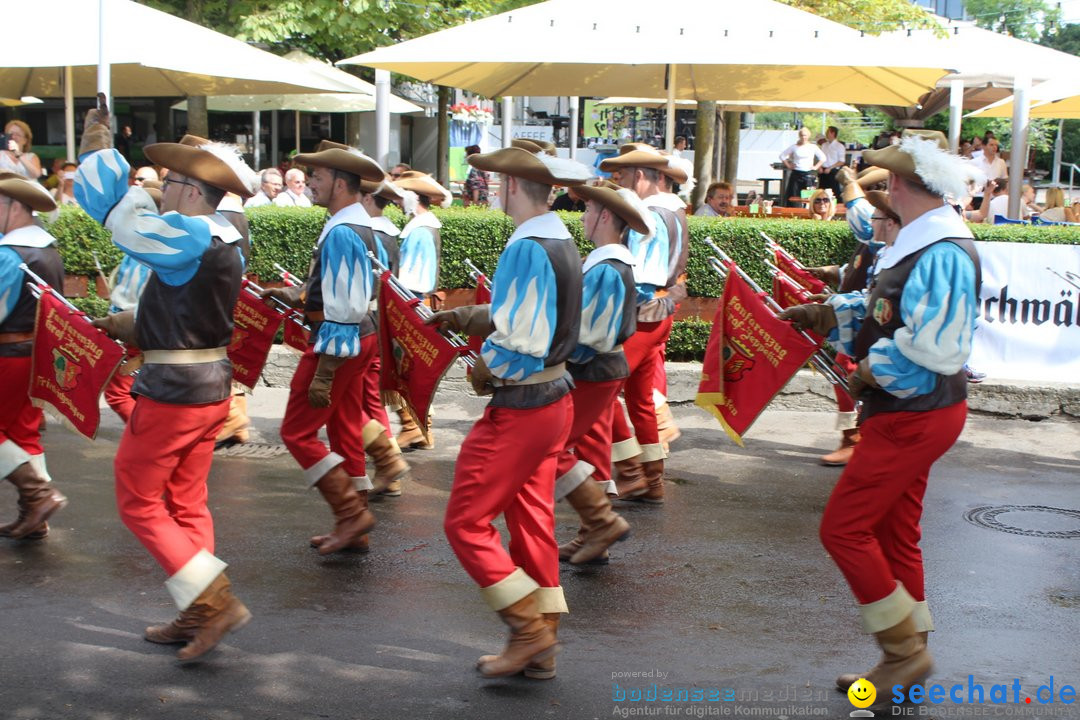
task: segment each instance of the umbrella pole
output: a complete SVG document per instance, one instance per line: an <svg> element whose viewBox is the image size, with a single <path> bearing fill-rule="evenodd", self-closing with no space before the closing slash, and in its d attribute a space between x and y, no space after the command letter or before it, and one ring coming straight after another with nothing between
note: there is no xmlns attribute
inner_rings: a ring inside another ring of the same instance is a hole
<svg viewBox="0 0 1080 720"><path fill-rule="evenodd" d="M504 96L502 100L502 147L506 148L511 146L513 102L512 96Z"/></svg>
<svg viewBox="0 0 1080 720"><path fill-rule="evenodd" d="M1012 139L1009 163L1009 181L1008 185L1009 195L1008 209L1010 218L1022 219L1021 209L1023 185L1028 149L1027 144L1030 118L1029 97L1031 86L1031 76L1017 75L1014 80L1014 95L1012 125Z"/></svg>
<svg viewBox="0 0 1080 720"><path fill-rule="evenodd" d="M97 77L97 89L99 94L104 94L107 104L112 108L111 95L111 81L110 68L106 53L106 7L108 0L99 0L99 31L98 35L99 45L99 57ZM112 129L115 130L115 113L110 113Z"/></svg>
<svg viewBox="0 0 1080 720"><path fill-rule="evenodd" d="M579 113L579 96L569 96L569 155L570 159L576 159L578 142L577 141L578 135Z"/></svg>
<svg viewBox="0 0 1080 720"><path fill-rule="evenodd" d="M300 152L300 112L298 109L295 113L295 121L294 125L295 133L295 149L297 154L301 153Z"/></svg>
<svg viewBox="0 0 1080 720"><path fill-rule="evenodd" d="M253 129L252 135L253 169L258 170L260 166L260 152L261 116L260 111L253 111L252 125Z"/></svg>
<svg viewBox="0 0 1080 720"><path fill-rule="evenodd" d="M676 65L667 65L667 89L665 143L665 148L670 152L673 150L675 129L675 93L677 81L676 74Z"/></svg>
<svg viewBox="0 0 1080 720"><path fill-rule="evenodd" d="M71 66L65 66L64 73L65 131L67 160L71 162L75 162L75 119L74 100L73 71Z"/></svg>
<svg viewBox="0 0 1080 720"><path fill-rule="evenodd" d="M964 88L964 81L959 79L952 79L949 86L950 90L949 136L948 137L951 152L956 153L958 152L963 112Z"/></svg>
<svg viewBox="0 0 1080 720"><path fill-rule="evenodd" d="M269 165L273 167L277 167L279 160L279 137L280 135L278 110L272 110L271 121L271 154L269 160Z"/></svg>
<svg viewBox="0 0 1080 720"><path fill-rule="evenodd" d="M390 141L390 114L389 109L390 87L390 71L375 69L376 128L376 161L383 167L389 167Z"/></svg>

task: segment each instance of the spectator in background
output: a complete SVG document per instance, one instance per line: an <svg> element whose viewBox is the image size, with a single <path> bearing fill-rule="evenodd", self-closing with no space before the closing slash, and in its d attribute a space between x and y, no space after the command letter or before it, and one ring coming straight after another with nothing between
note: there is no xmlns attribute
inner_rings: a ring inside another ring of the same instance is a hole
<svg viewBox="0 0 1080 720"><path fill-rule="evenodd" d="M129 125L123 125L120 130L115 135L115 142L114 146L121 154L129 163L131 159L130 155L131 145L134 140L132 127Z"/></svg>
<svg viewBox="0 0 1080 720"><path fill-rule="evenodd" d="M779 156L784 165L791 171L783 199L786 206L790 204L789 198L800 197L803 190L812 187L814 183L812 173L820 169L826 159L824 154L818 146L810 141L810 132L808 128L804 127L799 129L797 142L783 151Z"/></svg>
<svg viewBox="0 0 1080 720"><path fill-rule="evenodd" d="M1077 217L1072 208L1066 207L1064 190L1058 187L1048 188L1046 193L1045 204L1045 208L1040 215L1040 219L1051 222L1078 222Z"/></svg>
<svg viewBox="0 0 1080 720"><path fill-rule="evenodd" d="M465 183L462 197L463 205L467 207L473 205L485 207L488 205L488 181L486 173L475 167L470 166L470 170ZM480 153L479 145L470 145L465 150L466 157Z"/></svg>
<svg viewBox="0 0 1080 720"><path fill-rule="evenodd" d="M144 186L146 181L150 181L161 182L156 169L152 166L143 166L135 170L133 177L132 184L140 186Z"/></svg>
<svg viewBox="0 0 1080 720"><path fill-rule="evenodd" d="M965 139L961 139L959 147L959 155L966 158L971 159L972 157L972 143Z"/></svg>
<svg viewBox="0 0 1080 720"><path fill-rule="evenodd" d="M673 150L671 154L676 157L682 157L683 152L687 149L687 140L685 136L675 136L673 144Z"/></svg>
<svg viewBox="0 0 1080 720"><path fill-rule="evenodd" d="M973 136L971 140L971 157L974 159L982 156L983 152L983 139L979 136Z"/></svg>
<svg viewBox="0 0 1080 720"><path fill-rule="evenodd" d="M397 180L403 173L411 171L413 169L407 163L399 163L391 168L388 174L392 180Z"/></svg>
<svg viewBox="0 0 1080 720"><path fill-rule="evenodd" d="M694 213L695 216L708 217L726 217L730 216L735 193L731 184L723 181L710 184L707 190L704 204Z"/></svg>
<svg viewBox="0 0 1080 720"><path fill-rule="evenodd" d="M998 155L999 145L997 139L991 137L983 142L981 155L973 157L972 163L983 172L988 179L1008 178L1008 169L1004 160ZM975 196L975 204L978 205L984 191L978 191Z"/></svg>
<svg viewBox="0 0 1080 720"><path fill-rule="evenodd" d="M311 207L312 203L305 193L306 183L306 176L303 170L294 167L287 171L284 178L285 189L274 198L273 204L280 207Z"/></svg>
<svg viewBox="0 0 1080 720"><path fill-rule="evenodd" d="M6 145L0 149L0 172L8 172L17 174L28 179L35 180L39 179L42 173L41 161L36 154L31 151L32 141L32 133L28 125L20 120L11 120L4 126L4 133L7 138Z"/></svg>
<svg viewBox="0 0 1080 720"><path fill-rule="evenodd" d="M586 208L585 199L572 187L567 187L566 192L558 196L550 206L550 210L555 211L563 210L567 211L584 212Z"/></svg>
<svg viewBox="0 0 1080 720"><path fill-rule="evenodd" d="M809 202L809 207L811 214L811 218L817 220L832 220L836 212L836 201L831 191L818 188L811 196Z"/></svg>
<svg viewBox="0 0 1080 720"><path fill-rule="evenodd" d="M77 163L71 161L67 161L62 164L59 174L59 185L53 190L52 195L58 206L65 205L77 205L73 192L74 181L77 167Z"/></svg>
<svg viewBox="0 0 1080 720"><path fill-rule="evenodd" d="M838 141L838 128L834 126L829 126L826 131L825 141L821 148L826 158L819 176L819 187L830 190L836 195L841 191L836 180L836 173L845 165L846 149L844 145Z"/></svg>
<svg viewBox="0 0 1080 720"><path fill-rule="evenodd" d="M272 204L276 198L281 192L284 185L282 174L277 168L269 168L261 172L260 176L261 186L259 192L245 202L244 207L246 208L263 206Z"/></svg>

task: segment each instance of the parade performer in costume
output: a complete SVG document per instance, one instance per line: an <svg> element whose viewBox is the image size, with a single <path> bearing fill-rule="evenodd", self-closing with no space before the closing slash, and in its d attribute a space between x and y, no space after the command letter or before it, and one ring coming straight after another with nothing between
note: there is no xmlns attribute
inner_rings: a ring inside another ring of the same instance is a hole
<svg viewBox="0 0 1080 720"><path fill-rule="evenodd" d="M42 186L14 173L0 173L0 330L0 442L0 476L8 479L18 489L18 516L13 522L0 526L0 536L39 541L48 535L47 519L68 502L52 485L40 439L41 409L34 407L28 394L32 370L31 359L37 303L27 286L29 278L19 267L23 263L55 288L63 289L64 271L54 238L36 224L33 212L46 213L56 209L56 202Z"/></svg>
<svg viewBox="0 0 1080 720"><path fill-rule="evenodd" d="M801 305L787 310L780 316L827 336L858 363L850 385L863 404L862 437L828 501L821 524L821 540L847 580L859 605L864 631L875 634L884 656L877 666L863 675L877 687L910 686L930 674L932 661L926 646L926 633L934 628L925 595L922 555L919 547L922 504L931 465L957 440L965 422L967 382L962 369L970 351L978 303L979 263L970 230L944 199L964 195L977 170L949 151L946 139L937 131L907 131L898 145L865 154L866 160L889 171L889 203L903 223L893 246L880 256L868 292L833 295L822 305ZM861 675L841 675L836 682L844 690Z"/></svg>
<svg viewBox="0 0 1080 720"><path fill-rule="evenodd" d="M403 173L393 182L404 195L402 202L406 214L412 216L401 231L400 266L399 278L404 286L420 297L429 299L438 288L441 253L440 221L430 209L433 204L446 208L452 203L452 194L428 174L411 170ZM430 428L424 433L403 403L398 402L394 408L398 414L402 428L397 438L398 445L403 448L434 449L434 443Z"/></svg>
<svg viewBox="0 0 1080 720"><path fill-rule="evenodd" d="M347 549L367 551L367 532L375 525L375 518L368 508L368 491L373 487L366 473L363 428L370 418L364 410L364 374L378 350L375 328L370 311L374 285L369 247L360 233L370 234L370 218L359 201L362 180L379 181L385 173L373 160L354 149L329 148L295 157L297 164L314 167L309 184L316 204L327 208L331 215L315 246L311 268L305 286L269 289L263 293L303 309L312 325L311 343L302 356L290 386L290 395L281 427L281 438L302 469L309 487L316 486L334 513L335 527L331 534L312 537L310 542L323 555ZM326 425L330 448L319 439L318 432Z"/></svg>
<svg viewBox="0 0 1080 720"><path fill-rule="evenodd" d="M169 574L166 586L181 613L172 623L147 628L145 638L156 643L187 643L176 654L182 661L197 659L215 647L225 634L246 625L252 615L232 593L224 562L214 555L213 521L207 506L207 478L212 460L214 442L228 411L232 370L226 351L233 332L233 308L241 286L244 261L237 244L239 232L215 210L226 191L250 198L257 186L257 177L233 146L210 142L199 147L170 143L149 144L143 151L151 161L171 170L161 198L165 215L159 215L153 199L139 186L127 187L128 163L111 145L107 114L92 109L87 115L74 196L90 216L110 230L117 247L152 269L135 313L127 311L94 322L112 336L139 346L145 359L132 388L137 403L120 442L114 464L118 510L123 522Z"/></svg>
<svg viewBox="0 0 1080 720"><path fill-rule="evenodd" d="M629 231L627 245L635 259L634 272L638 295L638 331L623 345L631 373L625 384L624 396L631 429L626 423L619 408L614 409L613 458L617 472L616 483L619 497L658 504L664 501L663 471L665 454L659 438L653 391L658 364L662 362L661 350L670 333L676 304L685 297L685 285L680 284L688 255L685 209L671 209L673 196L665 192L662 177L680 178L677 168L656 150L637 147L602 162L600 170L616 172L613 176L618 185L636 192L653 214L652 235Z"/></svg>
<svg viewBox="0 0 1080 720"><path fill-rule="evenodd" d="M480 587L483 598L510 628L510 641L501 654L481 657L477 668L486 678L523 672L536 679L553 677L559 615L567 610L559 578L558 548L554 536L554 489L557 460L566 443L572 424L571 382L565 364L578 344L582 297L581 259L569 231L547 204L552 185L582 185L592 173L579 163L511 147L466 158L473 167L500 175L501 206L516 227L497 263L491 306L467 306L435 314L430 322L486 339L470 379L481 395L493 394L492 400L465 440L459 454L444 526L449 543L466 571ZM492 522L502 513L511 537L508 555Z"/></svg>
<svg viewBox="0 0 1080 720"><path fill-rule="evenodd" d="M603 186L582 186L575 189L586 201L586 210L582 218L586 238L596 245L583 266L583 304L579 344L570 357L568 366L575 385L572 394L574 414L570 437L558 461L555 501L565 498L578 513L582 524L576 537L559 548L560 559L576 564L607 560L608 547L628 534L630 528L627 521L613 511L605 489L610 477L612 415L617 397L630 371L621 345L633 335L636 326L637 296L633 275L634 258L623 242L628 230L648 234L651 214L634 192L610 184Z"/></svg>

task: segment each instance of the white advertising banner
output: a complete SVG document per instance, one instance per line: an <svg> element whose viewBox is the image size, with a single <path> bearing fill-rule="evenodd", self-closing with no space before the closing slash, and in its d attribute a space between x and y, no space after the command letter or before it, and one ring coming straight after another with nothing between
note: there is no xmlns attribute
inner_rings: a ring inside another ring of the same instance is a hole
<svg viewBox="0 0 1080 720"><path fill-rule="evenodd" d="M1080 245L1056 245L998 242L976 242L982 269L982 285L978 318L970 364L976 370L987 373L990 379L1015 379L1080 383Z"/></svg>

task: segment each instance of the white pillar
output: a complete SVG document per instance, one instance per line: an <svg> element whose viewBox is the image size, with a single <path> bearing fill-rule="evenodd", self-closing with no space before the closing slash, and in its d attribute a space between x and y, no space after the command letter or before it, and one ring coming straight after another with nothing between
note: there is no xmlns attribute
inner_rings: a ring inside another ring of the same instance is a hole
<svg viewBox="0 0 1080 720"><path fill-rule="evenodd" d="M668 65L666 116L665 141L665 147L669 152L673 150L675 130L675 101L677 78L676 65Z"/></svg>
<svg viewBox="0 0 1080 720"><path fill-rule="evenodd" d="M1054 147L1052 178L1052 182L1056 187L1060 182L1060 174L1062 158L1063 140L1063 126L1064 120L1060 119L1059 125Z"/></svg>
<svg viewBox="0 0 1080 720"><path fill-rule="evenodd" d="M66 159L73 162L76 160L75 155L76 151L75 146L75 123L74 100L73 75L72 67L68 66L64 68L64 77L65 127L66 149Z"/></svg>
<svg viewBox="0 0 1080 720"><path fill-rule="evenodd" d="M260 147L261 125L261 114L256 109L253 113L252 125L253 123L253 145L252 149L253 155L253 170L260 170Z"/></svg>
<svg viewBox="0 0 1080 720"><path fill-rule="evenodd" d="M949 99L950 103L949 124L949 140L950 150L954 153L958 153L963 111L964 87L964 81L959 79L954 79L950 81L950 92Z"/></svg>
<svg viewBox="0 0 1080 720"><path fill-rule="evenodd" d="M389 160L390 146L390 114L389 110L390 88L390 72L386 70L375 69L376 123L376 136L375 159L380 166L386 168Z"/></svg>
<svg viewBox="0 0 1080 720"><path fill-rule="evenodd" d="M1029 94L1031 86L1031 77L1017 76L1014 80L1012 131L1012 144L1009 163L1009 196L1008 211L1010 217L1020 218L1021 197L1028 146L1027 142L1029 125Z"/></svg>
<svg viewBox="0 0 1080 720"><path fill-rule="evenodd" d="M569 157L576 160L578 143L578 136L577 136L579 120L579 96L569 96Z"/></svg>
<svg viewBox="0 0 1080 720"><path fill-rule="evenodd" d="M271 128L270 161L270 166L277 166L279 154L279 119L278 110L274 109L271 115Z"/></svg>
<svg viewBox="0 0 1080 720"><path fill-rule="evenodd" d="M513 100L511 96L504 96L502 99L502 147L511 147Z"/></svg>
<svg viewBox="0 0 1080 720"><path fill-rule="evenodd" d="M111 80L110 68L106 50L107 46L106 29L107 25L106 10L107 0L99 0L99 28L98 37L99 47L98 60L97 87L98 93L103 93L108 104L112 118L112 126L115 131L115 115L112 115Z"/></svg>

